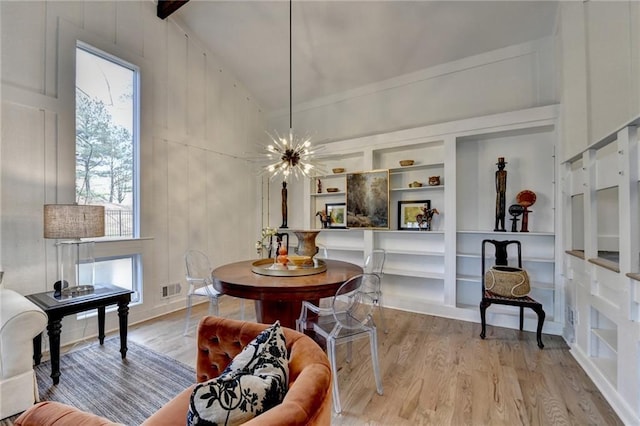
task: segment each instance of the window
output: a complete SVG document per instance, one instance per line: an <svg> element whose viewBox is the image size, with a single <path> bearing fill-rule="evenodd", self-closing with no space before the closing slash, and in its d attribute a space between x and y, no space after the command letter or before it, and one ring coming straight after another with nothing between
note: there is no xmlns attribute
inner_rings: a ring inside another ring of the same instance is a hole
<svg viewBox="0 0 640 426"><path fill-rule="evenodd" d="M139 238L138 179L139 126L139 68L134 65L79 41L76 46L76 203L81 204L103 205L105 209L105 240ZM138 299L141 286L139 254L124 254L120 256L95 259L95 283L108 282L138 292L134 298Z"/></svg>

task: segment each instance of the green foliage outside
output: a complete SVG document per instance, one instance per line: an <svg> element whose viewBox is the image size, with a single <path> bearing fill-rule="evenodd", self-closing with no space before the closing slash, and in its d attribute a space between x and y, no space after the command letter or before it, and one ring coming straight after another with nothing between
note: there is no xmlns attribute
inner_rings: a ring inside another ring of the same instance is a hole
<svg viewBox="0 0 640 426"><path fill-rule="evenodd" d="M92 98L78 88L76 94L76 201L80 204L96 204L107 203L122 204L130 197L132 189L133 165L133 145L130 131L121 126L114 124L111 115L103 101Z"/></svg>

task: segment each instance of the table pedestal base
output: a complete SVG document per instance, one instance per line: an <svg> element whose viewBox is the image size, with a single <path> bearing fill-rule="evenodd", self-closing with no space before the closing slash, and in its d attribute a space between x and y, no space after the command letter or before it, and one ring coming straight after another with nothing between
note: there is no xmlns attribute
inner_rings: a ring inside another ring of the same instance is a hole
<svg viewBox="0 0 640 426"><path fill-rule="evenodd" d="M302 302L300 301L287 301L255 300L256 319L258 323L273 324L276 320L280 321L281 326L290 328L296 330L296 320L300 317ZM319 300L315 299L316 300L308 300L312 303L318 306Z"/></svg>

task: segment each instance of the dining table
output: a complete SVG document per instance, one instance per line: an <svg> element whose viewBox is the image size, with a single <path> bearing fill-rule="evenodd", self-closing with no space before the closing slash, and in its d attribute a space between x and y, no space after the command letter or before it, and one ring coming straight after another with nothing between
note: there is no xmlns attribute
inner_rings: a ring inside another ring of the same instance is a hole
<svg viewBox="0 0 640 426"><path fill-rule="evenodd" d="M215 289L223 294L245 299L251 299L255 301L256 318L257 322L271 324L278 320L282 326L295 329L297 320L301 311L302 301L308 301L317 305L321 298L332 297L343 283L349 279L364 272L362 267L348 262L329 259L319 261L327 267L322 272L305 275L269 275L269 270L265 273L257 273L255 265L264 262L256 259L235 262L223 265L213 269L212 276Z"/></svg>

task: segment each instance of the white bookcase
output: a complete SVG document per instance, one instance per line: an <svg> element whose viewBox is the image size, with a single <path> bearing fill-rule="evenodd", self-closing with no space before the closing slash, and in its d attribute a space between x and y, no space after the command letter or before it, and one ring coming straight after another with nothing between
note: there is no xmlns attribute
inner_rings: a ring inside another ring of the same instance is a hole
<svg viewBox="0 0 640 426"><path fill-rule="evenodd" d="M572 346L572 353L623 419L635 425L640 419L640 208L638 197L640 161L637 127L640 123L639 118L623 126L563 163L563 203L568 209L564 225L564 239L569 249L563 255L563 274L566 278L567 296L567 320L565 336Z"/></svg>
<svg viewBox="0 0 640 426"><path fill-rule="evenodd" d="M522 241L524 265L532 279L532 296L542 303L547 315L543 332L561 335L563 327L563 292L559 283L560 251L556 237L559 210L555 178L559 170L554 151L557 144L557 106L548 106L410 129L329 143L323 161L328 174L308 180L303 192L308 206L307 220L302 226L311 229L320 229L320 220L314 215L330 203L346 203L346 174L360 171L389 170L389 229L323 229L316 241L327 248L329 257L353 262L362 265L366 256L375 248L385 249L387 253L383 289L386 306L394 308L479 322L481 244L483 239L516 239ZM536 192L537 201L530 209L529 232L493 232L496 194L494 176L498 156L507 160L507 207L514 203L517 192L526 189ZM398 205L400 201L419 201L428 200L440 213L433 218L432 231L398 230ZM519 308L492 306L487 312L488 324L518 328ZM537 319L527 314L524 325L527 330L535 330ZM399 160L414 159L414 166L400 167ZM430 176L440 176L440 185L428 185ZM332 168L345 168L345 173L332 174ZM423 187L411 188L408 184L418 181ZM322 183L322 193L317 193L318 178ZM327 188L337 188L338 192L326 193Z"/></svg>

